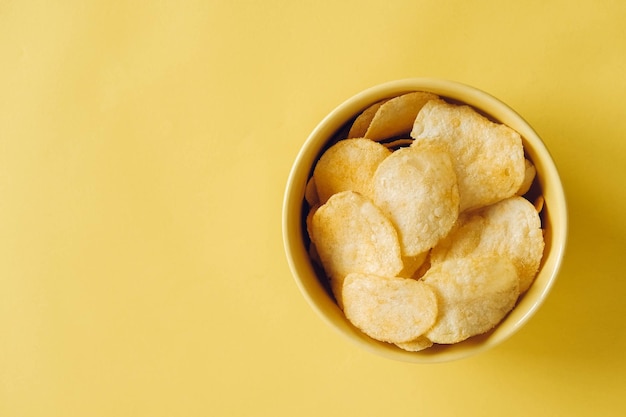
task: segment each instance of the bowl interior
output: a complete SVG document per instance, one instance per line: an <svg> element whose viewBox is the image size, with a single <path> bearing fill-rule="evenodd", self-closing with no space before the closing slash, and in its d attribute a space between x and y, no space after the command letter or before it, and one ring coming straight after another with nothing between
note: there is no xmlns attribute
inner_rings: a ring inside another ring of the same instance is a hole
<svg viewBox="0 0 626 417"><path fill-rule="evenodd" d="M567 233L567 213L564 193L555 164L541 139L522 117L510 108L487 93L466 85L444 80L416 78L394 81L373 87L356 95L337 107L318 124L303 145L293 165L288 181L283 204L283 237L287 259L296 282L311 307L332 327L366 350L393 359L417 363L440 362L458 359L483 351L498 344L518 330L536 311L549 293L561 265ZM308 239L304 222L306 203L304 199L305 188L317 159L337 134L358 114L370 105L382 99L399 95L411 91L429 91L447 99L468 104L492 119L506 124L521 134L527 156L536 165L537 179L534 192L543 195L545 201L542 215L542 226L545 230L545 250L539 272L532 286L519 300L515 308L494 330L453 345L437 345L419 352L407 352L393 345L371 339L353 326L344 316L320 278L308 254L307 245Z"/></svg>

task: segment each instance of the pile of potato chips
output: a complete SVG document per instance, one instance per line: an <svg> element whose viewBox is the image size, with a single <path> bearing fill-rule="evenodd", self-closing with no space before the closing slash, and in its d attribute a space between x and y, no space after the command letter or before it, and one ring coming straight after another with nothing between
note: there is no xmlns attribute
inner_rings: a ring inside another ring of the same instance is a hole
<svg viewBox="0 0 626 417"><path fill-rule="evenodd" d="M324 271L334 297L350 322L372 338L394 344L405 350L418 351L436 344L453 344L493 329L514 307L520 295L530 287L538 271L545 247L540 215L543 204L540 194L532 204L526 197L534 182L536 171L532 163L525 155L520 135L508 126L488 119L469 106L449 102L435 94L418 91L404 94L376 103L363 111L317 161L306 189L308 208L306 220L312 258Z"/></svg>

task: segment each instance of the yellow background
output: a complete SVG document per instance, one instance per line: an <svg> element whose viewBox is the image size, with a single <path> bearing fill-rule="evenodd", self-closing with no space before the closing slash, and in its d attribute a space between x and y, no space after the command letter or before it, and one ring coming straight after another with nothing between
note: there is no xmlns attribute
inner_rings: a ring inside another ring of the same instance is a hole
<svg viewBox="0 0 626 417"><path fill-rule="evenodd" d="M143 416L420 416L589 416L623 416L626 412L626 301L626 200L623 182L626 177L626 3L618 0L556 1L315 1L240 0L115 2L102 1L0 1L0 417ZM288 270L281 239L281 202L288 174L300 146L319 120L338 104L360 90L393 79L425 76L452 79L486 90L511 105L531 123L549 147L565 183L570 212L570 237L562 272L547 302L522 331L490 352L459 361L434 365L398 363L360 350L321 321L301 296Z"/></svg>

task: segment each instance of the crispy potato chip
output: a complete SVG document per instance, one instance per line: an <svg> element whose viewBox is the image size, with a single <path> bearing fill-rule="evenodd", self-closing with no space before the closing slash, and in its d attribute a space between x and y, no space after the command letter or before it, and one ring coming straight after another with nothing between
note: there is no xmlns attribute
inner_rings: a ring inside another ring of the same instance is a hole
<svg viewBox="0 0 626 417"><path fill-rule="evenodd" d="M421 279L430 268L431 267L430 256L430 252L428 252L428 254L421 266L416 270L412 277L414 279Z"/></svg>
<svg viewBox="0 0 626 417"><path fill-rule="evenodd" d="M402 139L397 139L390 142L381 142L385 147L391 150L396 150L402 147L410 146L413 142L414 140L410 138L400 138Z"/></svg>
<svg viewBox="0 0 626 417"><path fill-rule="evenodd" d="M459 212L459 197L456 178L450 158L444 147L432 142L426 142L418 145L397 150L380 163L373 177L373 201L391 220L398 231L403 255L407 257L414 256L427 251L449 232L456 220Z"/></svg>
<svg viewBox="0 0 626 417"><path fill-rule="evenodd" d="M321 204L316 204L311 207L308 212L305 221L307 228L307 232L312 241L313 239L313 235L312 220L315 213L319 208Z"/></svg>
<svg viewBox="0 0 626 417"><path fill-rule="evenodd" d="M448 235L437 244L430 252L430 258L431 265L441 263L450 259L461 258L483 253L483 249L479 248L488 223L478 210L477 212L465 212L460 214L455 225ZM502 236L503 240L508 238ZM493 238L489 235L488 239Z"/></svg>
<svg viewBox="0 0 626 417"><path fill-rule="evenodd" d="M523 146L520 135L508 126L490 121L468 105L453 105L439 99L430 101L424 105L416 118L411 135L415 140L412 147L426 140L443 142L449 150L458 179L461 211L483 207L513 195L518 191L524 179L525 171Z"/></svg>
<svg viewBox="0 0 626 417"><path fill-rule="evenodd" d="M419 281L404 278L379 276L370 274L352 273L345 278L343 289L344 312L347 318L358 328L371 337L384 342L399 343L413 341L430 329L437 316L437 302L433 289Z"/></svg>
<svg viewBox="0 0 626 417"><path fill-rule="evenodd" d="M323 205L316 210L310 221L310 236L317 249L323 267L330 279L331 287L338 303L342 306L341 290L345 277L350 273L355 272L388 276L396 276L403 268L399 243L397 233L392 224L370 200L353 191L345 191L334 195Z"/></svg>
<svg viewBox="0 0 626 417"><path fill-rule="evenodd" d="M419 272L427 259L430 251L427 251L416 255L408 257L402 257L403 265L403 269L398 273L398 277L418 279L418 270Z"/></svg>
<svg viewBox="0 0 626 417"><path fill-rule="evenodd" d="M541 213L543 209L545 202L545 201L544 197L540 195L541 196L538 196L533 204L537 213Z"/></svg>
<svg viewBox="0 0 626 417"><path fill-rule="evenodd" d="M348 138L364 138L368 128L369 128L370 124L376 113L381 106L387 99L378 102L372 105L359 114L351 126L348 134Z"/></svg>
<svg viewBox="0 0 626 417"><path fill-rule="evenodd" d="M311 260L321 266L321 260L317 251L317 249L312 239L312 220L313 216L319 207L319 204L318 204L311 207L307 215L306 220L307 231L309 236L311 240L309 244L309 248L308 253Z"/></svg>
<svg viewBox="0 0 626 417"><path fill-rule="evenodd" d="M470 257L455 259L434 265L421 280L434 289L439 307L439 313L435 324L423 335L434 343L449 344L460 342L470 337L487 332L496 326L514 306L519 296L519 282L515 268L507 259L494 257Z"/></svg>
<svg viewBox="0 0 626 417"><path fill-rule="evenodd" d="M408 134L411 130L416 117L423 105L430 100L438 98L438 96L434 94L426 92L411 92L390 99L382 104L376 112L364 136L363 137L378 141L401 135Z"/></svg>
<svg viewBox="0 0 626 417"><path fill-rule="evenodd" d="M308 253L312 261L321 266L321 261L318 254L317 249L314 243L310 241Z"/></svg>
<svg viewBox="0 0 626 417"><path fill-rule="evenodd" d="M493 256L505 258L512 262L518 272L520 292L525 292L531 285L537 273L542 258L545 245L539 216L533 205L522 197L515 196L479 210L461 214L452 232L438 245L431 252L431 261L433 265L455 258Z"/></svg>
<svg viewBox="0 0 626 417"><path fill-rule="evenodd" d="M536 168L529 159L525 159L525 170L524 179L520 187L515 195L522 196L527 193L530 189L536 175Z"/></svg>
<svg viewBox="0 0 626 417"><path fill-rule="evenodd" d="M307 183L305 189L305 199L309 205L311 207L316 205L319 204L319 197L317 193L317 186L316 188L314 177L311 177Z"/></svg>
<svg viewBox="0 0 626 417"><path fill-rule="evenodd" d="M416 339L408 342L396 343L396 347L397 346L406 351L415 352L423 350L433 346L433 342L424 336L421 336Z"/></svg>
<svg viewBox="0 0 626 417"><path fill-rule="evenodd" d="M313 175L320 203L325 203L333 194L349 190L358 192L366 196L371 196L371 179L380 162L392 152L380 144L368 139L356 138L342 140L330 147L320 158L315 167Z"/></svg>

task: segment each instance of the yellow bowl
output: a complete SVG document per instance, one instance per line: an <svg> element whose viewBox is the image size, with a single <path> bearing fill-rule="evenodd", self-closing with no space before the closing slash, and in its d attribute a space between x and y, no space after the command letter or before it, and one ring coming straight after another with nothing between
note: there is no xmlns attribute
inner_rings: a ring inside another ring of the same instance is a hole
<svg viewBox="0 0 626 417"><path fill-rule="evenodd" d="M562 261L567 235L567 208L563 189L555 164L544 143L528 123L512 109L491 95L470 86L446 80L422 78L414 78L394 81L375 86L359 93L338 106L320 122L304 143L294 163L287 183L283 205L283 239L288 262L296 282L308 303L328 324L357 345L373 353L396 360L418 363L429 363L455 360L485 351L495 346L512 335L529 320L546 298L555 280ZM494 119L511 127L521 134L526 153L535 164L539 186L545 202L542 218L545 235L546 246L540 270L532 286L519 300L512 312L493 330L483 335L473 337L463 342L450 345L437 345L419 352L408 352L389 344L372 339L353 326L346 318L322 282L325 277L318 276L307 251L307 236L303 218L305 206L304 196L306 184L316 162L325 147L339 131L359 113L370 105L382 99L396 96L411 91L428 91L449 99L462 102L470 105Z"/></svg>

